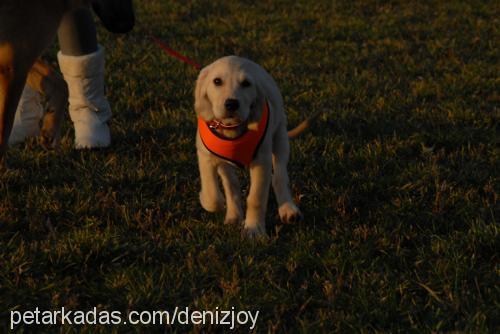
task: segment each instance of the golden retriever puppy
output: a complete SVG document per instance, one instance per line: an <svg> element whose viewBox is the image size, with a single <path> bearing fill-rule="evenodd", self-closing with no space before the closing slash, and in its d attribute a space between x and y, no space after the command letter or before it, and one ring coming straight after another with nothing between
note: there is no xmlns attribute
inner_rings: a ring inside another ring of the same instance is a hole
<svg viewBox="0 0 500 334"><path fill-rule="evenodd" d="M269 73L257 64L247 59L234 56L229 56L220 59L202 69L198 77L195 90L195 108L198 118L198 127L196 143L201 182L200 203L205 210L212 212L222 210L226 204L225 223L243 223L244 231L251 237L265 234L265 218L270 186L272 184L278 203L280 219L285 222L292 222L303 218L299 208L294 204L289 186L287 167L289 156L289 135L287 131L287 121L279 88ZM243 213L241 191L236 173L236 166L248 167L250 172L250 184L245 217ZM217 175L221 178L225 194L225 202L219 187Z"/></svg>

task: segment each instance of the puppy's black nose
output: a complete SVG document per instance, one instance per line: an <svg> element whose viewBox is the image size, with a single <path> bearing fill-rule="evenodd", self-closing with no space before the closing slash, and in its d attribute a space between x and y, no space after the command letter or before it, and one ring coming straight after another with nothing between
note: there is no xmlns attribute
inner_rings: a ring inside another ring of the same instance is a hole
<svg viewBox="0 0 500 334"><path fill-rule="evenodd" d="M224 105L227 111L232 112L238 110L239 106L239 101L236 99L227 99Z"/></svg>

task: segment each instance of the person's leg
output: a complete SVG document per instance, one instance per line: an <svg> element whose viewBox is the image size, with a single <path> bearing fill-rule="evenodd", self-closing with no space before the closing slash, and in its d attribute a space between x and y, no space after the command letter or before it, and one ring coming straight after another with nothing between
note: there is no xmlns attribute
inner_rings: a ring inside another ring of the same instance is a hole
<svg viewBox="0 0 500 334"><path fill-rule="evenodd" d="M64 16L58 31L58 35L61 51L64 55L79 56L95 53L98 49L95 27L92 16L89 10L82 8L69 13ZM9 140L10 145L22 142L28 137L38 136L40 132L40 121L43 116L43 108L40 102L40 94L26 85L18 105L12 131Z"/></svg>
<svg viewBox="0 0 500 334"><path fill-rule="evenodd" d="M104 48L97 44L96 31L92 15L89 9L82 8L64 15L58 31L58 37L61 49L58 55L59 66L69 88L69 112L75 128L75 148L82 148L105 147L110 145L110 134L107 122L111 116L111 110L108 102L104 94Z"/></svg>
<svg viewBox="0 0 500 334"><path fill-rule="evenodd" d="M66 14L62 20L58 30L58 38L61 52L66 55L75 56L80 56L90 54L96 52L98 48L95 24L90 10L84 8L80 8Z"/></svg>

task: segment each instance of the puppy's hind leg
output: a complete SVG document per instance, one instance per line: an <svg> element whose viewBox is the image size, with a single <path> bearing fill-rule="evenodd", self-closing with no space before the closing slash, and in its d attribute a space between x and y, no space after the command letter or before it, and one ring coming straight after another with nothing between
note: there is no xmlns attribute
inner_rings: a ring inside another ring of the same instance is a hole
<svg viewBox="0 0 500 334"><path fill-rule="evenodd" d="M206 211L213 212L222 211L224 208L224 199L220 190L217 178L217 170L216 166L211 158L207 153L201 152L197 151L201 184L201 190L199 194L199 197L201 205Z"/></svg>
<svg viewBox="0 0 500 334"><path fill-rule="evenodd" d="M288 135L285 127L283 124L278 130L275 135L273 143L273 177L272 182L278 205L280 218L282 222L291 223L302 219L302 215L298 207L294 204L289 185L289 179L287 169L290 149Z"/></svg>
<svg viewBox="0 0 500 334"><path fill-rule="evenodd" d="M226 216L224 223L227 224L236 224L240 223L243 219L242 203L241 194L241 190L238 177L236 174L235 167L225 163L218 165L218 171L222 181L224 189L227 206Z"/></svg>

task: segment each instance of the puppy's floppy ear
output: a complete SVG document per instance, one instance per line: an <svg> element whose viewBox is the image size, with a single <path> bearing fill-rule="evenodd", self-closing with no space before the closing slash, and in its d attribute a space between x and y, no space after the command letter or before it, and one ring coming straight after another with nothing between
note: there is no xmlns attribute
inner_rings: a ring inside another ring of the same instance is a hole
<svg viewBox="0 0 500 334"><path fill-rule="evenodd" d="M199 74L196 82L195 93L195 100L194 107L196 114L201 116L204 120L208 121L213 117L212 106L207 94L207 78L209 71L209 67L206 67L201 70Z"/></svg>
<svg viewBox="0 0 500 334"><path fill-rule="evenodd" d="M249 123L255 122L259 122L261 118L263 110L264 103L266 103L267 95L269 91L268 84L265 79L261 74L262 73L257 73L254 78L254 83L256 91L256 98L253 102L251 107L251 111L249 117Z"/></svg>

